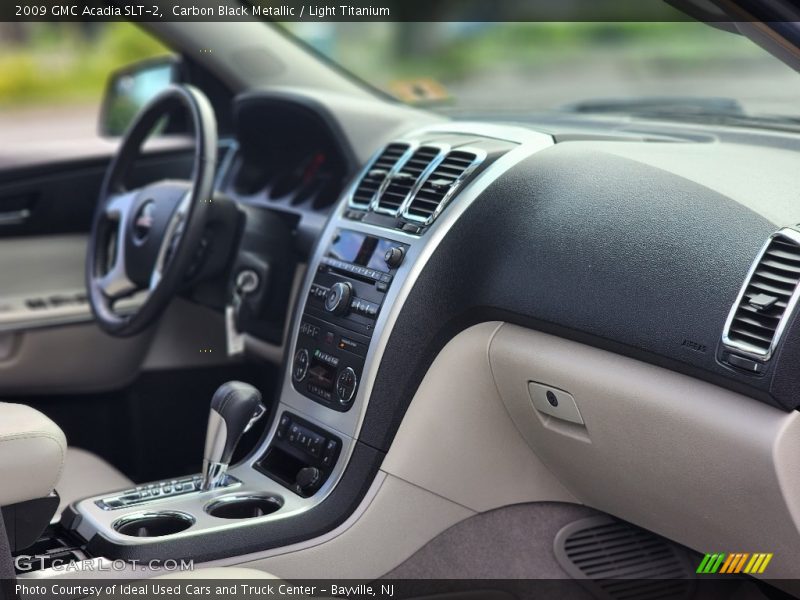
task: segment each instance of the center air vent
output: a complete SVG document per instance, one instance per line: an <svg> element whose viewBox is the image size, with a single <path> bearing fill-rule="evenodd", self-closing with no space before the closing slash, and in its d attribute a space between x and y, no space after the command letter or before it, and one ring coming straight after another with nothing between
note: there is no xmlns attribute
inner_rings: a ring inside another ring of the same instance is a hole
<svg viewBox="0 0 800 600"><path fill-rule="evenodd" d="M723 335L723 346L760 361L769 360L777 345L786 322L796 302L800 277L800 233L792 229L784 229L772 235L759 254L728 318Z"/></svg>
<svg viewBox="0 0 800 600"><path fill-rule="evenodd" d="M390 172L411 146L405 143L393 143L388 145L370 165L354 190L350 202L351 207L367 209L378 191L379 191Z"/></svg>
<svg viewBox="0 0 800 600"><path fill-rule="evenodd" d="M439 155L440 149L434 146L420 146L411 156L395 173L391 174L388 184L380 195L377 203L376 212L388 214L396 214L423 173Z"/></svg>
<svg viewBox="0 0 800 600"><path fill-rule="evenodd" d="M412 199L404 213L403 217L409 220L427 224L431 222L442 211L462 180L482 161L482 157L472 151L455 150L450 152L428 176Z"/></svg>

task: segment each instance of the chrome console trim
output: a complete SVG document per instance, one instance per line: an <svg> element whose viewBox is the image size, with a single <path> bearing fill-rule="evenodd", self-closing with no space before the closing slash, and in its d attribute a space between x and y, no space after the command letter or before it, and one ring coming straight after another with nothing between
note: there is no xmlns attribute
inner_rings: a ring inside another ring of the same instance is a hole
<svg viewBox="0 0 800 600"><path fill-rule="evenodd" d="M153 501L152 509L185 511L196 518L195 524L183 532L154 539L121 536L112 529L108 511L101 511L94 503L96 497L77 502L74 507L82 517L77 524L77 533L87 539L98 533L120 545L147 544L182 537L190 537L298 516L322 502L337 485L351 457L362 426L379 367L391 333L406 300L428 261L453 225L487 187L513 166L554 144L551 136L521 127L460 122L450 122L415 130L393 141L415 144L422 135L460 133L513 142L519 145L498 159L466 186L458 189L458 200L432 224L426 233L421 236L348 219L344 215L352 206L350 200L363 175L378 155L352 181L329 218L314 249L299 292L285 347L284 360L289 362L296 352L297 333L301 325L305 304L319 264L338 229L348 229L408 244L405 260L397 271L378 316L355 398L348 412L338 412L303 396L294 387L290 365L283 369L280 397L276 417L287 411L339 437L342 445L338 460L324 485L310 498L302 498L256 470L254 465L272 443L280 418L275 418L262 442L245 460L229 469L229 473L241 481L236 495L275 495L283 498L283 506L272 514L235 521L213 517L204 511L207 505L230 493L225 488L192 494L190 498L167 498ZM115 521L125 509L114 511ZM135 508L141 512L142 504Z"/></svg>
<svg viewBox="0 0 800 600"><path fill-rule="evenodd" d="M112 523L112 528L116 533L121 528L128 524L147 519L171 518L187 524L191 527L195 522L195 518L190 514L184 512L173 510L166 510L162 511L148 511L129 514L119 518ZM135 536L126 536L127 537L132 537L136 539L142 539ZM155 536L158 537L165 537L163 536Z"/></svg>

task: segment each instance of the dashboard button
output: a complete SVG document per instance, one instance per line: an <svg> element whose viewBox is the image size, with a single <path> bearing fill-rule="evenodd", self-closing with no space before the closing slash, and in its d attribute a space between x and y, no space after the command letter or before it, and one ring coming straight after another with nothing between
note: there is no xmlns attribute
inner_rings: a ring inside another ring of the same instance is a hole
<svg viewBox="0 0 800 600"><path fill-rule="evenodd" d="M322 462L323 466L328 467L332 466L338 449L338 444L336 440L330 439L332 440L328 440L322 453Z"/></svg>
<svg viewBox="0 0 800 600"><path fill-rule="evenodd" d="M389 248L384 255L384 259L387 265L388 266L393 269L399 267L402 263L405 256L405 250L400 246L394 246L396 247Z"/></svg>
<svg viewBox="0 0 800 600"><path fill-rule="evenodd" d="M357 377L354 371L351 367L347 367L342 370L337 378L336 385L336 393L340 404L346 405L353 401L357 385Z"/></svg>
<svg viewBox="0 0 800 600"><path fill-rule="evenodd" d="M295 355L293 365L293 377L297 383L304 380L308 371L309 361L309 355L307 350L301 348Z"/></svg>
<svg viewBox="0 0 800 600"><path fill-rule="evenodd" d="M337 282L329 289L325 297L325 310L336 315L343 315L348 311L352 296L352 287L350 283L346 282Z"/></svg>

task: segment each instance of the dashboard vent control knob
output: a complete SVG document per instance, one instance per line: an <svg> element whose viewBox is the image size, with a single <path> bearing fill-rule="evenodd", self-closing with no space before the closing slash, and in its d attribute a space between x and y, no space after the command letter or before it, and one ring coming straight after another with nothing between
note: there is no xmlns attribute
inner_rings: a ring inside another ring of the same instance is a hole
<svg viewBox="0 0 800 600"><path fill-rule="evenodd" d="M325 297L324 306L326 311L338 315L343 315L348 311L353 294L351 284L347 282L337 282L330 288Z"/></svg>
<svg viewBox="0 0 800 600"><path fill-rule="evenodd" d="M384 256L384 259L388 267L395 268L399 267L402 263L405 255L405 251L402 247L396 246L398 247L393 247L387 250Z"/></svg>

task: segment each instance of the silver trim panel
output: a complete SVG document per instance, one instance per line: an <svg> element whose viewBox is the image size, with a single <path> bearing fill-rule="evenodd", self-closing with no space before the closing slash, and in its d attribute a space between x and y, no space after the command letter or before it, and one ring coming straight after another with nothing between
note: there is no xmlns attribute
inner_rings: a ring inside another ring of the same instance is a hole
<svg viewBox="0 0 800 600"><path fill-rule="evenodd" d="M0 333L14 332L46 327L93 322L93 316L86 295L86 290L76 288L68 290L59 290L27 296L0 297ZM144 301L144 294L141 293L119 301L116 305L119 314L133 313ZM29 301L44 301L45 305L40 308L31 308ZM72 299L54 303L53 298Z"/></svg>

